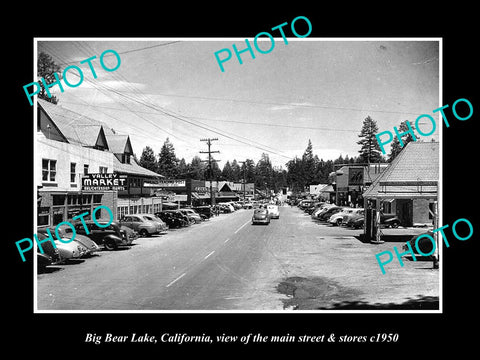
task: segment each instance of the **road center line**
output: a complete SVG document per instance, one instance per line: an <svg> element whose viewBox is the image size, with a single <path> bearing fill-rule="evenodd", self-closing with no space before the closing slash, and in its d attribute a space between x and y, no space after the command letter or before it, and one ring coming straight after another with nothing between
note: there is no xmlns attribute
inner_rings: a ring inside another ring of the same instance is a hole
<svg viewBox="0 0 480 360"><path fill-rule="evenodd" d="M185 273L184 273L178 277L174 280L170 282L170 283L165 286L168 287L169 287L177 281L179 280L187 274Z"/></svg>
<svg viewBox="0 0 480 360"><path fill-rule="evenodd" d="M206 259L210 256L215 252L215 250L209 253L209 254L204 257L204 259Z"/></svg>
<svg viewBox="0 0 480 360"><path fill-rule="evenodd" d="M235 231L234 234L235 234L246 225L251 222L250 221L249 219L248 221Z"/></svg>
<svg viewBox="0 0 480 360"><path fill-rule="evenodd" d="M229 241L230 239L231 238L227 238L224 242L225 243Z"/></svg>

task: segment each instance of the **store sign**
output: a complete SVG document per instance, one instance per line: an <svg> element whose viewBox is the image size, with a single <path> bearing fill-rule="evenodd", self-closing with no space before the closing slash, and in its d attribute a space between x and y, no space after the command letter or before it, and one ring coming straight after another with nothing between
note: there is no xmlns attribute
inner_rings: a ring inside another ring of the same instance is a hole
<svg viewBox="0 0 480 360"><path fill-rule="evenodd" d="M363 185L363 177L364 171L363 167L353 168L351 168L353 167L349 168L349 176L348 185Z"/></svg>
<svg viewBox="0 0 480 360"><path fill-rule="evenodd" d="M186 187L186 181L184 180L166 179L161 179L160 181L159 179L157 186L164 188L171 187Z"/></svg>
<svg viewBox="0 0 480 360"><path fill-rule="evenodd" d="M127 189L127 175L120 175L116 173L91 173L82 177L82 190L102 191L113 190L118 191L122 191Z"/></svg>

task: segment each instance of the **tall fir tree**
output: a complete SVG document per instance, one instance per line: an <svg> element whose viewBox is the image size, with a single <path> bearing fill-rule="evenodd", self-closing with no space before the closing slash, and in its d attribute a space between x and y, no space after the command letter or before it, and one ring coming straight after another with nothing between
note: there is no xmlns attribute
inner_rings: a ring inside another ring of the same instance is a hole
<svg viewBox="0 0 480 360"><path fill-rule="evenodd" d="M48 85L56 81L55 75L53 74L57 73L58 78L62 80L62 76L60 73L60 66L56 64L53 60L51 56L41 51L37 60L37 74L38 78L44 78L47 85ZM53 95L49 97L43 84L40 80L39 82L41 89L37 96L41 99L56 104L58 103L58 98Z"/></svg>
<svg viewBox="0 0 480 360"><path fill-rule="evenodd" d="M375 121L368 115L364 120L360 134L358 135L361 139L356 143L362 146L359 151L359 156L361 161L366 163L379 162L384 162L384 159L381 153L380 147L377 140L375 136L378 132L378 127Z"/></svg>
<svg viewBox="0 0 480 360"><path fill-rule="evenodd" d="M148 146L146 146L143 150L141 156L139 160L139 165L149 170L156 172L157 170L157 163L153 149Z"/></svg>
<svg viewBox="0 0 480 360"><path fill-rule="evenodd" d="M176 156L173 144L170 141L168 136L164 143L158 156L158 172L167 178L175 178L178 174L178 165L179 161Z"/></svg>

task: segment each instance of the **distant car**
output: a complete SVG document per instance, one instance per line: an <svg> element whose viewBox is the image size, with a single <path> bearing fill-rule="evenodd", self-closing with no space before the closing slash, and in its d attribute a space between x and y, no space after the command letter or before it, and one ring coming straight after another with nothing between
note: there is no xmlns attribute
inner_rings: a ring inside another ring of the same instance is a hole
<svg viewBox="0 0 480 360"><path fill-rule="evenodd" d="M126 226L131 228L139 233L143 237L149 236L155 234L161 233L161 227L159 223L154 221L149 220L142 214L135 214L133 215L127 215L123 216L119 223Z"/></svg>
<svg viewBox="0 0 480 360"><path fill-rule="evenodd" d="M184 226L188 226L195 222L194 220L190 218L181 211L177 209L173 210L165 210L165 212L173 214L176 217L183 220L184 222Z"/></svg>
<svg viewBox="0 0 480 360"><path fill-rule="evenodd" d="M182 209L180 209L180 213L181 212L196 223L198 223L202 222L202 217L192 209L186 208Z"/></svg>
<svg viewBox="0 0 480 360"><path fill-rule="evenodd" d="M207 219L208 219L213 216L213 213L210 206L197 206L191 208L198 213L204 220Z"/></svg>
<svg viewBox="0 0 480 360"><path fill-rule="evenodd" d="M330 216L331 217L327 220L330 224L339 226L342 225L344 216L349 215L347 214L353 213L354 209L352 208L343 208L342 210Z"/></svg>
<svg viewBox="0 0 480 360"><path fill-rule="evenodd" d="M252 224L257 224L259 223L268 225L270 222L270 217L269 217L267 209L263 208L258 208L260 209L255 209L252 218Z"/></svg>
<svg viewBox="0 0 480 360"><path fill-rule="evenodd" d="M401 225L401 221L400 220L397 216L396 214L385 214L382 212L381 211L380 217L380 221L381 225L388 226L386 227L396 228Z"/></svg>
<svg viewBox="0 0 480 360"><path fill-rule="evenodd" d="M318 219L324 221L325 221L330 218L329 217L338 212L342 211L343 207L337 206L334 206L330 207L324 212L319 213L317 216Z"/></svg>
<svg viewBox="0 0 480 360"><path fill-rule="evenodd" d="M186 220L182 213L180 217L179 214L173 212L167 211L162 211L160 212L156 212L155 215L164 221L169 227L170 228L178 228L189 225L188 224Z"/></svg>
<svg viewBox="0 0 480 360"><path fill-rule="evenodd" d="M351 226L351 220L358 218L363 218L364 216L365 210L362 208L355 208L350 212L348 213L343 215L342 225Z"/></svg>
<svg viewBox="0 0 480 360"><path fill-rule="evenodd" d="M55 234L51 232L56 248L57 248L61 263L75 258L79 258L83 256L87 253L88 249L74 239L70 241L65 243L55 239ZM41 240L46 239L48 236L46 229L42 228L43 229L37 229L37 237ZM52 242L46 242L41 245L43 250L45 248L45 244ZM41 236L44 239L40 239Z"/></svg>
<svg viewBox="0 0 480 360"><path fill-rule="evenodd" d="M235 211L235 208L229 203L220 203L216 205L219 206L220 210L221 211L225 213L231 213Z"/></svg>
<svg viewBox="0 0 480 360"><path fill-rule="evenodd" d="M321 215L327 211L330 207L336 206L337 205L326 203L325 203L314 210L311 215L311 218L314 219L318 220L320 215Z"/></svg>
<svg viewBox="0 0 480 360"><path fill-rule="evenodd" d="M161 219L155 215L146 213L147 214L136 214L140 216L149 221L151 221L158 224L160 227L160 232L164 232L168 230L168 228L165 222Z"/></svg>
<svg viewBox="0 0 480 360"><path fill-rule="evenodd" d="M253 204L249 201L248 201L244 203L243 206L244 209L251 209L253 208Z"/></svg>
<svg viewBox="0 0 480 360"><path fill-rule="evenodd" d="M105 227L98 226L93 220L85 220L85 225L88 230L88 234L83 224L80 222L75 223L75 228L78 234L86 235L98 245L103 245L106 250L116 250L120 246L130 246L134 238L126 236L125 231L122 231L120 223L114 221ZM101 225L107 225L110 221L102 220L96 220Z"/></svg>
<svg viewBox="0 0 480 360"><path fill-rule="evenodd" d="M267 210L270 218L279 219L280 214L279 213L279 209L277 205L267 205Z"/></svg>

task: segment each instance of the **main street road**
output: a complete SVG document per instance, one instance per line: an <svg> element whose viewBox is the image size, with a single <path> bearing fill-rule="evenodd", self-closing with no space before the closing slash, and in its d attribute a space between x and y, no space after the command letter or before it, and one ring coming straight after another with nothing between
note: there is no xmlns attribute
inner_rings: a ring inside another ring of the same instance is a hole
<svg viewBox="0 0 480 360"><path fill-rule="evenodd" d="M352 235L358 235L360 231L320 225L312 220L297 208L280 207L280 220L272 219L270 225L251 225L252 210L240 210L231 214L223 214L208 221L178 230L170 230L167 234L137 239L132 247L111 252L103 251L91 258L52 268L49 272L37 275L37 310L281 310L285 308L313 309L342 301L382 301L386 302L399 301L419 294L438 295L438 272L428 273L422 272L420 280L412 281L413 267L407 266L382 275L375 260L375 254L383 249L359 241Z"/></svg>

